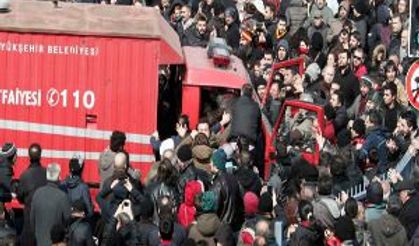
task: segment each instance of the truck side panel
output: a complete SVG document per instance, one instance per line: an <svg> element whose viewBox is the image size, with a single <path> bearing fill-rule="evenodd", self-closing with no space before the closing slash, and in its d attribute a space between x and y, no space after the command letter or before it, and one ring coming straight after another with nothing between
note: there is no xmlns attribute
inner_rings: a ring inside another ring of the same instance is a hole
<svg viewBox="0 0 419 246"><path fill-rule="evenodd" d="M11 141L15 142L19 148L19 159L14 171L16 177L27 168L27 147L33 142L39 142L43 148L43 165L55 160L63 166L62 178L67 174L67 160L76 152L83 154L86 159L84 178L89 182L99 182L97 166L98 155L107 147L112 129L127 132L127 150L131 155L132 164L144 172L148 170L153 158L149 144L149 135L156 129L157 121L158 79L158 55L160 45L158 40L150 40L119 38L89 37L62 35L25 34L6 32L0 32L0 142Z"/></svg>

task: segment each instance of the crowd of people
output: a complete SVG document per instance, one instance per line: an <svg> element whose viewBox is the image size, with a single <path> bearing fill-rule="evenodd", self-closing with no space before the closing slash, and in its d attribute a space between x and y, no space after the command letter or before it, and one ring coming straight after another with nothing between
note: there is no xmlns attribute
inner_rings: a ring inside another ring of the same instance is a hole
<svg viewBox="0 0 419 246"><path fill-rule="evenodd" d="M99 191L93 197L82 177L83 161L73 157L69 163L70 176L60 181L61 166L55 163L42 167L42 146L35 143L28 148L30 165L17 182L12 182L13 168L17 155L17 147L11 143L4 143L0 156L0 245L218 245L419 245L419 140L417 110L410 106L406 92L406 73L414 59L408 57L409 0L200 0L163 0L159 1L105 0L103 4L145 5L155 7L178 34L182 45L206 47L211 37L224 38L234 54L243 60L253 83L243 85L240 96L227 103L220 103L221 111L214 117L202 117L194 130L190 128L188 115L178 117L174 136L161 140L157 131L151 136L150 143L157 157L149 173L143 175L131 167L125 147L126 135L119 131L113 131L108 149L102 153L98 161L100 180ZM320 128L317 116L305 110L286 113L286 122L280 126L268 182L264 182L263 143L261 120L265 116L272 125L277 121L281 106L290 98L322 106L325 126ZM271 65L299 57L305 64L304 74L295 66L285 66L273 71ZM19 221L5 205L15 197L23 206L23 221ZM306 151L319 151L320 163L314 166L300 154ZM347 190L367 184L365 197L350 197Z"/></svg>

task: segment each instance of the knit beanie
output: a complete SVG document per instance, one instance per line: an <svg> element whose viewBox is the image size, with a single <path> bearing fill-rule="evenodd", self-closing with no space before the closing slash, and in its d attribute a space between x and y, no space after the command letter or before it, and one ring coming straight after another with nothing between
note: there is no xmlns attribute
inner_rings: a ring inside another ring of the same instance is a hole
<svg viewBox="0 0 419 246"><path fill-rule="evenodd" d="M217 169L221 170L225 170L226 169L226 165L227 159L226 155L223 149L217 149L212 155L212 160L213 164L217 167Z"/></svg>
<svg viewBox="0 0 419 246"><path fill-rule="evenodd" d="M206 191L208 192L204 192L201 199L202 199L202 211L205 213L212 213L216 211L217 210L216 197L215 193L212 191Z"/></svg>
<svg viewBox="0 0 419 246"><path fill-rule="evenodd" d="M256 214L258 212L259 200L258 196L252 192L246 192L243 198L245 214L250 215Z"/></svg>
<svg viewBox="0 0 419 246"><path fill-rule="evenodd" d="M5 158L8 158L13 156L17 153L17 149L15 145L12 143L5 143L2 148L1 155L2 156Z"/></svg>

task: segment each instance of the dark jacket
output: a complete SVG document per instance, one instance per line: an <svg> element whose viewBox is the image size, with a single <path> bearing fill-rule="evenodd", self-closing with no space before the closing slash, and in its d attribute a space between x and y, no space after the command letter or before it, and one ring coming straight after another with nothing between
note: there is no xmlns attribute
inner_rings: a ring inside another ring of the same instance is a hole
<svg viewBox="0 0 419 246"><path fill-rule="evenodd" d="M176 186L171 184L167 184L163 182L152 182L146 189L146 193L151 195L151 200L153 201L155 210L154 211L153 221L157 226L159 223L159 218L157 209L158 205L158 201L161 197L166 196L170 197L172 201L174 201L177 206L180 202L180 198L178 194L178 191Z"/></svg>
<svg viewBox="0 0 419 246"><path fill-rule="evenodd" d="M68 176L63 182L61 185L66 192L69 198L71 204L80 199L82 199L85 205L86 205L87 213L87 217L89 217L93 216L93 206L90 195L88 185L78 176Z"/></svg>
<svg viewBox="0 0 419 246"><path fill-rule="evenodd" d="M227 28L226 33L226 38L227 44L235 50L238 49L240 40L240 33L239 26L237 23L233 23Z"/></svg>
<svg viewBox="0 0 419 246"><path fill-rule="evenodd" d="M23 228L21 236L21 245L35 245L35 237L30 225L30 214L31 206L33 195L38 188L43 186L47 184L46 175L46 169L40 165L42 164L36 162L29 165L28 169L24 171L21 175L19 179L19 185L17 189L17 198L20 203L24 204L24 221Z"/></svg>
<svg viewBox="0 0 419 246"><path fill-rule="evenodd" d="M346 129L347 124L349 120L347 115L347 111L345 106L342 106L337 109L336 110L336 117L332 120L333 123L336 135L341 131L341 130Z"/></svg>
<svg viewBox="0 0 419 246"><path fill-rule="evenodd" d="M187 235L186 231L180 224L176 223L174 223L174 230L172 236L172 243L176 245L183 245L184 241L187 239ZM161 240L158 229L157 231L153 231L148 237L149 246L156 246L160 245Z"/></svg>
<svg viewBox="0 0 419 246"><path fill-rule="evenodd" d="M11 191L12 193L11 185L13 174L13 163L10 162L7 158L1 157L0 158L0 202L10 202L12 198Z"/></svg>
<svg viewBox="0 0 419 246"><path fill-rule="evenodd" d="M139 223L137 224L138 229L139 241L139 245L143 246L147 246L151 245L152 242L149 240L153 238L150 236L157 233L159 233L159 229L152 221L152 219L141 219Z"/></svg>
<svg viewBox="0 0 419 246"><path fill-rule="evenodd" d="M116 231L117 223L117 219L112 218L106 226L105 228L104 237L101 245L108 246L134 246L139 245L139 236L137 228L136 223L132 221L117 230Z"/></svg>
<svg viewBox="0 0 419 246"><path fill-rule="evenodd" d="M379 158L378 167L378 173L382 173L386 170L387 166L387 151L385 143L386 139L386 132L383 128L379 127L375 127L372 129L368 130L368 132L366 135L365 141L360 151L359 155L361 159L365 159L368 155L369 151L373 148L376 148L378 152L378 160Z"/></svg>
<svg viewBox="0 0 419 246"><path fill-rule="evenodd" d="M182 40L182 45L185 46L193 46L206 47L208 43L209 39L209 35L208 32L202 35L197 32L199 31L195 28L197 27L195 27L188 29L185 33L184 40Z"/></svg>
<svg viewBox="0 0 419 246"><path fill-rule="evenodd" d="M92 230L91 229L90 225L86 220L82 218L77 218L71 225L68 232L68 246L94 246L95 244L93 240Z"/></svg>
<svg viewBox="0 0 419 246"><path fill-rule="evenodd" d="M243 223L244 213L244 207L240 190L239 184L237 180L233 175L226 173L220 171L216 176L211 190L217 194L218 207L217 214L222 222L228 224L232 227L233 231L238 231Z"/></svg>
<svg viewBox="0 0 419 246"><path fill-rule="evenodd" d="M50 182L36 190L33 196L31 211L31 225L34 231L36 240L38 246L47 246L51 245L50 232L53 226L58 224L66 226L70 220L71 207L67 195L63 191L59 189L57 184Z"/></svg>
<svg viewBox="0 0 419 246"><path fill-rule="evenodd" d="M317 245L321 245L322 236L320 228L314 224L311 223L306 225L300 224L296 229L296 230L291 236L289 243L290 246L302 246Z"/></svg>
<svg viewBox="0 0 419 246"><path fill-rule="evenodd" d="M243 196L247 191L250 191L256 194L260 194L261 188L262 188L262 184L258 175L251 170L250 168L244 167L239 167L235 173L234 171L234 174L238 181L241 187Z"/></svg>
<svg viewBox="0 0 419 246"><path fill-rule="evenodd" d="M355 99L360 93L360 86L358 78L357 78L349 67L343 72L343 75L339 70L336 74L335 77L335 81L339 81L341 89L342 94L343 92L344 102L344 106L348 108L349 107L351 106Z"/></svg>
<svg viewBox="0 0 419 246"><path fill-rule="evenodd" d="M259 127L261 115L259 107L257 103L253 99L243 95L235 101L233 106L232 113L231 131L230 138L244 137L248 138L253 144L256 142L259 131Z"/></svg>
<svg viewBox="0 0 419 246"><path fill-rule="evenodd" d="M399 246L407 245L408 243L406 232L402 225L400 223L397 218L389 214L383 214L380 219L373 220L368 223L368 229L371 233L371 235L374 245L391 246L396 246L401 245Z"/></svg>
<svg viewBox="0 0 419 246"><path fill-rule="evenodd" d="M387 107L383 107L384 113L384 124L387 129L391 132L393 132L397 125L397 122L401 113L405 112L405 108L400 104L396 102L394 108L390 109Z"/></svg>
<svg viewBox="0 0 419 246"><path fill-rule="evenodd" d="M418 227L419 223L419 193L415 193L403 206L399 214L398 218L401 223L404 227L406 231L407 235L407 238L410 240L414 234L417 227Z"/></svg>

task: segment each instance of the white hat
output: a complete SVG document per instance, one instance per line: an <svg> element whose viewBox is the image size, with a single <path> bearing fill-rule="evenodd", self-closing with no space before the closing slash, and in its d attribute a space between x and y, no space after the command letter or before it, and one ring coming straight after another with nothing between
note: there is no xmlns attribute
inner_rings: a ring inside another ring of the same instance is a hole
<svg viewBox="0 0 419 246"><path fill-rule="evenodd" d="M174 150L175 146L174 142L172 138L169 138L165 140L161 143L159 150L160 156L164 156L162 155L168 150Z"/></svg>
<svg viewBox="0 0 419 246"><path fill-rule="evenodd" d="M252 3L256 8L259 12L263 14L265 12L265 8L264 4L262 0L251 0L250 3Z"/></svg>

